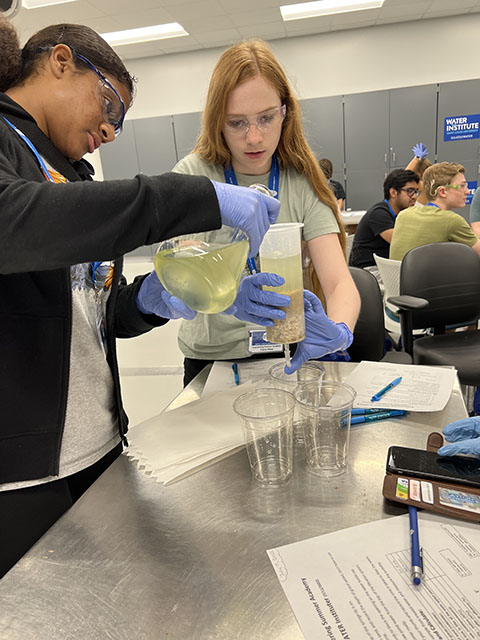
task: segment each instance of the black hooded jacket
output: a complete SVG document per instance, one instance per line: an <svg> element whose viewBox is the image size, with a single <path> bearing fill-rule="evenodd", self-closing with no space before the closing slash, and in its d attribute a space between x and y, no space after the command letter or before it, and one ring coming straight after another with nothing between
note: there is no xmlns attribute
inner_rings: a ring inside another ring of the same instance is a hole
<svg viewBox="0 0 480 640"><path fill-rule="evenodd" d="M128 420L122 407L115 343L115 338L136 336L165 323L165 319L139 313L135 301L142 277L129 286L121 281L122 255L138 247L182 234L220 228L221 221L218 203L213 186L208 178L170 173L151 177L140 175L130 180L91 182L87 165L68 161L37 126L32 117L6 95L0 92L0 483L40 478L57 474L67 402L72 315L71 300L70 265L93 261L114 260L114 277L107 307L107 333L108 361L114 381L117 417L121 436L126 435ZM35 155L3 118L8 120L24 133L50 165L68 179L69 184L54 184L46 181Z"/></svg>

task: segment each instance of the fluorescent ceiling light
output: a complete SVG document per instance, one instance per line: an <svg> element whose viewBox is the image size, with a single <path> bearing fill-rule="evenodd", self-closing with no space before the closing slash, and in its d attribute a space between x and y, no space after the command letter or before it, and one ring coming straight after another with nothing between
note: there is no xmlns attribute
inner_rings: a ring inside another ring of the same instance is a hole
<svg viewBox="0 0 480 640"><path fill-rule="evenodd" d="M384 0L320 0L318 1L308 2L296 4L280 6L282 17L284 21L322 16L368 9L377 8L383 6Z"/></svg>
<svg viewBox="0 0 480 640"><path fill-rule="evenodd" d="M101 34L102 37L112 46L126 45L135 43L153 41L162 39L189 35L179 23L170 23L166 24L156 25L134 29L120 31Z"/></svg>
<svg viewBox="0 0 480 640"><path fill-rule="evenodd" d="M73 2L77 0L23 0L22 6L27 9L34 9L54 5L61 4L69 2Z"/></svg>

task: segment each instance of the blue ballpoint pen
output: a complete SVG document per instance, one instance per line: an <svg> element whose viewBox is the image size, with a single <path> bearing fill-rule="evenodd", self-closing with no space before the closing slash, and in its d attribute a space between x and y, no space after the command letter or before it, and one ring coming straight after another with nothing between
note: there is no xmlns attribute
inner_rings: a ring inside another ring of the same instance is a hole
<svg viewBox="0 0 480 640"><path fill-rule="evenodd" d="M377 414L383 412L391 410L389 409L384 408L374 409L354 408L350 411L352 416L357 415L364 415Z"/></svg>
<svg viewBox="0 0 480 640"><path fill-rule="evenodd" d="M390 390L396 386L401 382L402 378L403 377L397 377L397 378L383 388L378 392L371 397L371 402L377 401Z"/></svg>
<svg viewBox="0 0 480 640"><path fill-rule="evenodd" d="M232 365L232 369L233 371L235 384L238 386L240 383L238 368L238 364L237 363L233 363Z"/></svg>
<svg viewBox="0 0 480 640"><path fill-rule="evenodd" d="M417 515L417 509L413 506L409 506L410 537L411 545L411 574L412 580L415 585L420 585L423 574L423 566L422 551L419 542L418 520Z"/></svg>
<svg viewBox="0 0 480 640"><path fill-rule="evenodd" d="M385 410L385 411L367 415L354 415L351 419L351 425L361 424L361 423L378 421L388 419L394 417L399 417L405 415L406 411L402 410Z"/></svg>

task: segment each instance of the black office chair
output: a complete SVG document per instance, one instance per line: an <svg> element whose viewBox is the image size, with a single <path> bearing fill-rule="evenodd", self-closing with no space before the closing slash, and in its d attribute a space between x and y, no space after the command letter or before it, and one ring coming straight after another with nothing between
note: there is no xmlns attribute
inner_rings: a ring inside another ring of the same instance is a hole
<svg viewBox="0 0 480 640"><path fill-rule="evenodd" d="M402 340L405 351L411 354L415 364L434 365L453 365L457 369L460 382L465 385L480 386L480 330L445 333L445 327L449 325L463 326L474 323L480 318L480 259L474 250L460 243L451 242L429 244L412 249L403 259L400 274L400 296L391 297L387 300L400 309ZM434 335L413 339L412 330L432 327Z"/></svg>
<svg viewBox="0 0 480 640"><path fill-rule="evenodd" d="M406 364L410 364L412 360L408 354L398 351L389 351L385 353L385 340L387 336L384 324L384 315L382 297L378 283L374 275L368 271L354 267L348 267L360 295L361 301L361 310L355 328L353 341L348 351L352 361L357 362L364 360L377 361L381 360Z"/></svg>

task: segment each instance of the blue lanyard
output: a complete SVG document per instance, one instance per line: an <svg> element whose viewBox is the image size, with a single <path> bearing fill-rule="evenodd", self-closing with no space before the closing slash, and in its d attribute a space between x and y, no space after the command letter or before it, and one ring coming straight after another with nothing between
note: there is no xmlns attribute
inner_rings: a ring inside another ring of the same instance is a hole
<svg viewBox="0 0 480 640"><path fill-rule="evenodd" d="M426 206L434 206L432 207L440 208L439 205L436 204L432 202L428 202Z"/></svg>
<svg viewBox="0 0 480 640"><path fill-rule="evenodd" d="M273 155L270 170L268 186L269 190L275 192L275 196L274 197L278 199L279 176L279 166L278 161L275 155ZM238 183L235 172L231 164L229 166L224 168L224 174L225 182L238 186ZM246 263L251 274L257 273L257 269L254 258L248 258Z"/></svg>
<svg viewBox="0 0 480 640"><path fill-rule="evenodd" d="M45 163L35 147L28 137L14 125L6 118L4 116L4 119L7 123L17 134L25 143L33 153L35 156L47 180L55 184L55 182L50 172L46 166ZM96 272L98 268L102 263L101 261L97 262L91 262L92 272L92 280L95 285L96 279Z"/></svg>
<svg viewBox="0 0 480 640"><path fill-rule="evenodd" d="M278 161L275 155L271 157L272 159L269 177L268 187L271 191L275 191L276 193L275 197L278 199L279 183L279 166ZM233 185L238 185L238 183L235 172L231 164L229 166L224 168L224 172L225 182L229 183Z"/></svg>
<svg viewBox="0 0 480 640"><path fill-rule="evenodd" d="M390 212L394 219L394 220L396 219L396 215L393 209L387 199L384 199L385 202L389 208Z"/></svg>
<svg viewBox="0 0 480 640"><path fill-rule="evenodd" d="M6 122L28 146L35 156L47 180L54 183L54 180L44 162L42 158L33 144L26 135L10 122L7 118L3 117Z"/></svg>

